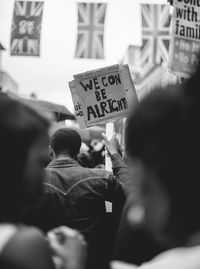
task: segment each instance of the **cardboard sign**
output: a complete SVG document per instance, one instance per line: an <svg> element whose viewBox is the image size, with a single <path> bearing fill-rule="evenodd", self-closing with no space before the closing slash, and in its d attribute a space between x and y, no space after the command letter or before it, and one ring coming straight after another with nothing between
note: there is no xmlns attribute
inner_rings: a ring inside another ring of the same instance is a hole
<svg viewBox="0 0 200 269"><path fill-rule="evenodd" d="M125 117L128 112L130 98L127 97L131 95L131 91L136 101L137 97L135 91L134 86L132 82L129 69L127 65L120 67L119 65L115 65L109 67L103 68L80 74L74 75L74 80L69 83L72 95L75 110L75 114L81 128L86 128L98 124L104 124L108 122L112 121L117 118Z"/></svg>
<svg viewBox="0 0 200 269"><path fill-rule="evenodd" d="M83 113L82 104L76 90L76 84L74 80L70 82L69 81L69 86L71 91L73 103L74 105L75 115L80 127L81 128L85 128L86 124Z"/></svg>
<svg viewBox="0 0 200 269"><path fill-rule="evenodd" d="M172 38L170 52L170 56L169 67L171 71L182 77L189 77L194 71L196 67L198 60L198 55L200 51L200 2L198 1L178 0L174 0L174 7L172 19Z"/></svg>

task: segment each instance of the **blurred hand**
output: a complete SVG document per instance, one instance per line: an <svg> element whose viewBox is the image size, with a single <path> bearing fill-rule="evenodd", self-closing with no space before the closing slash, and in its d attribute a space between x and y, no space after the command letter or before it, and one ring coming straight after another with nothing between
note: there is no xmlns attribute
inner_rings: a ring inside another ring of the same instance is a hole
<svg viewBox="0 0 200 269"><path fill-rule="evenodd" d="M119 153L120 146L118 140L117 141L115 133L109 141L108 139L104 133L101 135L105 138L104 139L105 146L109 154L111 155L115 153Z"/></svg>
<svg viewBox="0 0 200 269"><path fill-rule="evenodd" d="M72 229L65 226L61 226L48 232L47 236L49 240L50 246L53 252L53 257L55 265L56 263L56 268L69 269L84 269L87 255L86 246L83 236L77 231Z"/></svg>

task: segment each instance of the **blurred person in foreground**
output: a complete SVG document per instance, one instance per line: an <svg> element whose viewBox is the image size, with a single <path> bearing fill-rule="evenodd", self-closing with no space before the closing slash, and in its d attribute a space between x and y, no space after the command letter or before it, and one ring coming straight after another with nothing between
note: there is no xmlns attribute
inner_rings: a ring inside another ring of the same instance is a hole
<svg viewBox="0 0 200 269"><path fill-rule="evenodd" d="M34 203L42 192L42 183L44 171L44 167L48 154L48 122L31 109L20 103L7 97L4 93L0 93L0 171L1 171L0 184L0 269L56 269L60 268L73 269L83 269L86 252L83 242L82 236L77 232L66 227L60 227L50 232L47 239L40 230L36 228L26 226L22 224L22 213L24 209Z"/></svg>
<svg viewBox="0 0 200 269"><path fill-rule="evenodd" d="M149 262L145 263L137 268L146 269L166 269L170 268L183 269L196 269L200 268L200 217L199 213L200 205L200 175L199 164L200 140L199 121L200 117L199 80L199 68L193 78L181 86L169 86L164 91L160 89L155 90L140 102L137 108L133 111L128 120L126 132L126 147L129 157L131 178L140 186L141 193L141 197L138 205L133 202L128 213L129 222L135 223L136 217L134 210L137 212L136 206L143 208L143 224L152 235L163 247L166 251L161 253L155 258ZM116 269L129 268L136 268L134 265L113 262L111 267Z"/></svg>
<svg viewBox="0 0 200 269"><path fill-rule="evenodd" d="M82 167L76 160L78 154L81 146L81 137L75 130L68 128L64 128L55 132L50 140L50 153L52 160L46 169L44 184L44 190L43 199L33 215L31 211L33 223L44 230L45 232L57 226L65 225L78 230L85 236L88 247L88 257L87 268L98 268L102 269L107 268L110 260L114 242L115 235L123 206L126 198L125 185L127 168L118 152L112 151L111 155L113 166L114 175L103 169L91 169L86 167ZM112 204L112 214L106 212L105 201L110 201Z"/></svg>

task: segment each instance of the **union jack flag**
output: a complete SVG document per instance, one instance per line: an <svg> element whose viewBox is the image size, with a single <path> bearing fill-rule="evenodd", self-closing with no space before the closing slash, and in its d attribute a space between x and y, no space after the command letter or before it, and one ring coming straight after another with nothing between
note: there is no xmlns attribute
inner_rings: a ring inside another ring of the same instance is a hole
<svg viewBox="0 0 200 269"><path fill-rule="evenodd" d="M78 29L77 44L75 56L77 58L96 58L100 59L104 58L104 26L106 10L106 3L78 3Z"/></svg>
<svg viewBox="0 0 200 269"><path fill-rule="evenodd" d="M168 62L169 49L170 39L170 18L169 7L168 5L148 4L141 4L142 26L142 46L141 51L140 66L144 75L151 68L156 64L160 64L163 62Z"/></svg>
<svg viewBox="0 0 200 269"><path fill-rule="evenodd" d="M12 26L11 37L11 45L10 43L11 51L11 55L35 56L40 56L40 37L41 27L43 8L43 2L18 1L15 2L14 10Z"/></svg>

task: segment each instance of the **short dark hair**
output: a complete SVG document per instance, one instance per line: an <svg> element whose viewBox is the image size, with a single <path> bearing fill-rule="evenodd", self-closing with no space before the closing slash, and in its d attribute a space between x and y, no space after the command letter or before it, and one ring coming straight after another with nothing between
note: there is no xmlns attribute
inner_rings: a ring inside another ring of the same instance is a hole
<svg viewBox="0 0 200 269"><path fill-rule="evenodd" d="M182 106L177 89L172 86L164 90L160 89L156 89L143 99L139 104L132 112L127 121L126 138L126 152L133 157L138 157L142 159L146 165L149 165L157 170L161 168L162 172L167 161L171 161L175 151L180 152L177 148L178 142L182 136L181 134Z"/></svg>
<svg viewBox="0 0 200 269"><path fill-rule="evenodd" d="M68 128L64 128L57 130L53 135L50 140L50 144L56 155L57 155L64 153L68 153L72 158L76 157L80 150L81 144L82 142L81 137L78 132L72 129Z"/></svg>

